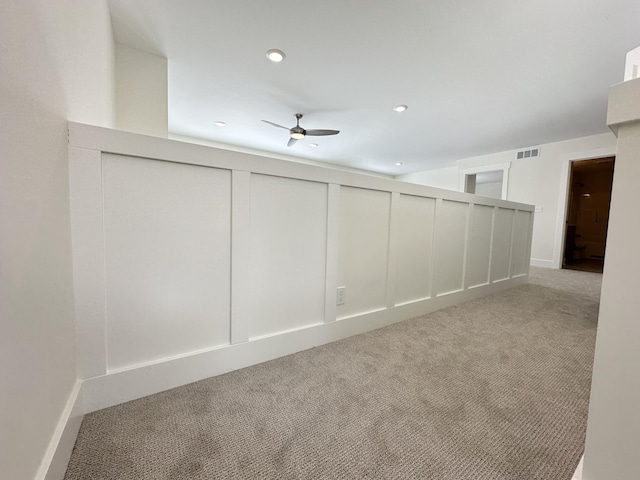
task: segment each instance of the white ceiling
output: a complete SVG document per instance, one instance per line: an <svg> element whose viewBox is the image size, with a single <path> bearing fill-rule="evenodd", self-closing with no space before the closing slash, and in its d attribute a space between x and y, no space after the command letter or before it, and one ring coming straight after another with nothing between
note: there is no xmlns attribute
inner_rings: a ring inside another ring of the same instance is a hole
<svg viewBox="0 0 640 480"><path fill-rule="evenodd" d="M625 53L640 45L640 0L398 0L392 1L350 0L110 0L115 41L169 58L169 130L173 133L395 175L451 165L457 159L605 132L608 86L623 80ZM288 132L260 122L264 119L288 126L294 125L296 112L306 114L301 123L307 129L339 129L339 136L306 138L288 149ZM282 49L288 56L279 65L268 61L264 53L270 48ZM391 109L396 104L407 104L410 108L400 115ZM226 121L227 128L213 126L216 120ZM310 141L320 145L310 149Z"/></svg>

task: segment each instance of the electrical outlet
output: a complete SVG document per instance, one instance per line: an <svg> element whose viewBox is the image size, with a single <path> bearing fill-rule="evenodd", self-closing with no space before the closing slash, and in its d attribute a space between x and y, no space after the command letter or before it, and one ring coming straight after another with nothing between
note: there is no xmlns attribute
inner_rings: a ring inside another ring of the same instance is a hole
<svg viewBox="0 0 640 480"><path fill-rule="evenodd" d="M542 213L543 211L543 207L541 206L536 206L535 209L535 213Z"/></svg>
<svg viewBox="0 0 640 480"><path fill-rule="evenodd" d="M341 305L345 304L346 300L346 286L342 286L337 288L337 298L336 296L337 301L337 305Z"/></svg>

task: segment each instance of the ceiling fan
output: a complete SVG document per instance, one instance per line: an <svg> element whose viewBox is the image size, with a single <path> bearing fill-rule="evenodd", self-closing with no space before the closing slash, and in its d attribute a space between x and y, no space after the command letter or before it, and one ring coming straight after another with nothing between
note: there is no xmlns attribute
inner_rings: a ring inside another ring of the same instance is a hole
<svg viewBox="0 0 640 480"><path fill-rule="evenodd" d="M295 114L296 122L296 126L290 128L265 120L261 120L264 122L271 125L288 130L291 138L289 140L287 146L291 147L300 139L304 138L306 136L322 136L335 135L341 132L337 130L320 129L306 130L299 125L299 121L304 115L300 113Z"/></svg>

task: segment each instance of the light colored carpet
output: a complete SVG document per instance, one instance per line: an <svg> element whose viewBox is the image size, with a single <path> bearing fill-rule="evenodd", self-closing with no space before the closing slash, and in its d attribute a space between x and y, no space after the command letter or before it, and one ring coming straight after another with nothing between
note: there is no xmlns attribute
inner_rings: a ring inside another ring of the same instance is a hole
<svg viewBox="0 0 640 480"><path fill-rule="evenodd" d="M530 284L340 341L86 415L67 471L66 480L85 479L307 479L570 480L583 450L594 345L600 275L580 272L532 269Z"/></svg>

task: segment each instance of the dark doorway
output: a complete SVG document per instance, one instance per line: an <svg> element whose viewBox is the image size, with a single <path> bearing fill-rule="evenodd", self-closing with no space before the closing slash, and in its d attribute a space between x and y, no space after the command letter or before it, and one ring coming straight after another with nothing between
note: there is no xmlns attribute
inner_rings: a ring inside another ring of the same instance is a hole
<svg viewBox="0 0 640 480"><path fill-rule="evenodd" d="M615 157L604 158L571 162L569 205L566 221L566 229L563 268L602 273L604 264L606 241Z"/></svg>

